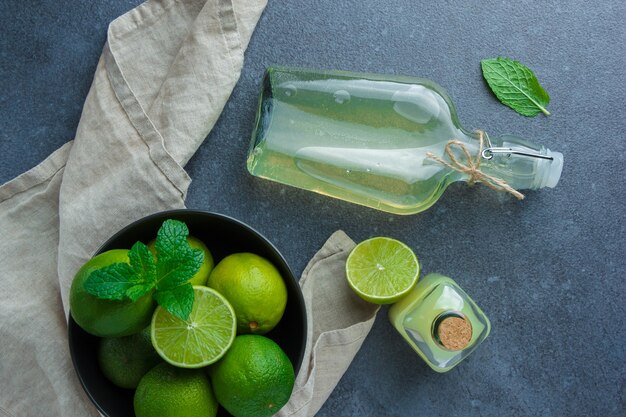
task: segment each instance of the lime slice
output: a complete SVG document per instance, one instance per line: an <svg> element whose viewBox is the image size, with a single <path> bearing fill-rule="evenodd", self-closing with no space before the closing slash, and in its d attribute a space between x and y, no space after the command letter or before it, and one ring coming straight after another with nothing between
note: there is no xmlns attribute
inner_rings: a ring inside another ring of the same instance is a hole
<svg viewBox="0 0 626 417"><path fill-rule="evenodd" d="M224 355L233 342L236 332L236 320L233 308L223 296L211 288L200 286L194 286L194 303L188 319L184 320L172 315L160 306L155 310L152 320L151 331L151 337L154 348L163 359L172 365L184 368L198 368L214 363Z"/></svg>
<svg viewBox="0 0 626 417"><path fill-rule="evenodd" d="M387 304L394 303L411 290L417 282L419 274L419 265L416 255L408 246L397 240L384 237L374 237L358 244L349 255L346 264L346 273L348 282L351 287L360 297L369 302L377 304Z"/></svg>

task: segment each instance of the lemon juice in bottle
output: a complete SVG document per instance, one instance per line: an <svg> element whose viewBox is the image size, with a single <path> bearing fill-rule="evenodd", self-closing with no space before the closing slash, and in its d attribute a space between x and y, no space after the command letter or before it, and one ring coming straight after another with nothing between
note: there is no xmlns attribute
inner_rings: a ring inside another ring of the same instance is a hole
<svg viewBox="0 0 626 417"><path fill-rule="evenodd" d="M562 155L514 136L503 136L492 140L478 132L468 132L461 127L450 98L439 86L428 80L406 77L273 67L268 69L264 78L255 127L247 159L247 168L253 175L397 214L409 214L421 212L436 202L449 184L456 181L473 181L472 174L442 164L451 160L445 146L453 139L457 140L473 158L480 159L480 172L499 179L516 189L535 189L555 186L559 180L563 162ZM449 150L458 160L463 160L465 154L461 146Z"/></svg>

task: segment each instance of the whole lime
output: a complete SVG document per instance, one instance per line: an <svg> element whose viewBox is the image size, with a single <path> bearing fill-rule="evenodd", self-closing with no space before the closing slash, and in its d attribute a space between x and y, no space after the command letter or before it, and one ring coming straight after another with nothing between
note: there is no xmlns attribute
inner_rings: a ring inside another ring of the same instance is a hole
<svg viewBox="0 0 626 417"><path fill-rule="evenodd" d="M250 253L236 253L226 257L217 264L211 273L207 282L207 286L212 287L223 295L230 302L234 309L237 317L237 325L238 333L246 333L263 334L275 327L282 317L287 303L287 291L286 286L279 272L273 264L261 256Z"/></svg>
<svg viewBox="0 0 626 417"><path fill-rule="evenodd" d="M122 249L114 249L102 253L88 260L79 270L75 276L70 289L70 313L77 324L87 332L93 335L103 337L118 337L130 335L139 332L149 324L155 307L151 294L146 294L134 302L127 300L120 301L101 299L87 293L84 287L84 283L91 273L96 270L114 263L129 263L128 250Z"/></svg>
<svg viewBox="0 0 626 417"><path fill-rule="evenodd" d="M146 327L143 331L129 336L114 338L101 338L98 352L98 362L102 371L107 378L117 386L124 388L134 389L145 374L162 360L152 345L150 327Z"/></svg>
<svg viewBox="0 0 626 417"><path fill-rule="evenodd" d="M136 417L213 417L217 415L218 405L215 398L208 378L205 372L199 369L188 369L178 368L166 363L161 363L153 368L141 379L134 396L134 409Z"/></svg>
<svg viewBox="0 0 626 417"><path fill-rule="evenodd" d="M189 281L193 285L206 285L207 280L214 266L214 260L210 251L206 245L200 240L192 236L188 236L187 239L188 244L193 248L202 250L204 255L203 262L200 268ZM155 239L148 243L148 247L156 257Z"/></svg>
<svg viewBox="0 0 626 417"><path fill-rule="evenodd" d="M281 348L275 342L268 338L260 335L242 335L236 337L231 347L223 358L209 368L209 372L217 401L235 417L268 417L276 413L288 402L294 385L295 377L293 367L289 359Z"/></svg>

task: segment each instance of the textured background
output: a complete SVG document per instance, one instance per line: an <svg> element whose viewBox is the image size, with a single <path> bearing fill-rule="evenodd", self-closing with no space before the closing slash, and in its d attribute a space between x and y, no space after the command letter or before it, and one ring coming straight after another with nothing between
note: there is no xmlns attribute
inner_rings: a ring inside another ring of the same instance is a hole
<svg viewBox="0 0 626 417"><path fill-rule="evenodd" d="M388 235L407 242L419 255L423 273L438 272L451 276L474 298L492 320L492 334L476 352L451 372L441 375L432 372L389 325L384 308L359 354L319 414L323 416L606 416L626 413L626 292L625 187L626 69L626 4L622 0L588 1L484 1L344 0L271 0L250 43L241 79L214 130L187 166L192 182L187 206L225 213L247 222L274 241L298 275L332 231L341 228L357 241L376 235ZM466 129L483 128L491 134L516 133L564 154L566 163L558 187L529 193L523 203L480 186L470 189L462 184L453 185L430 211L407 217L395 216L251 177L245 169L245 159L254 117L259 83L266 65L277 64L411 75L433 79L451 94ZM88 1L3 0L0 5L0 184L32 167L73 136L110 21L140 2L126 0ZM524 118L496 101L481 77L479 60L500 55L514 57L533 69L551 96L550 117Z"/></svg>

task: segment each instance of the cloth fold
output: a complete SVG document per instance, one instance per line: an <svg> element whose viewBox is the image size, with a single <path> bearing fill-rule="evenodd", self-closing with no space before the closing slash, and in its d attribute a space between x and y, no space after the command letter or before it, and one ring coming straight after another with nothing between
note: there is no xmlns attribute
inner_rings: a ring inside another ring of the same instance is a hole
<svg viewBox="0 0 626 417"><path fill-rule="evenodd" d="M72 366L67 343L68 290L75 272L110 235L138 218L162 210L183 207L190 180L183 167L210 132L238 80L249 40L267 0L149 0L112 22L74 138L34 168L0 187L0 278L3 290L0 294L0 377L6 382L0 392L0 412L12 416L98 416L98 412L90 402L79 383ZM341 231L332 236L307 267L301 281L312 326L306 360L290 402L280 415L312 416L319 410L358 350L375 317L375 309L347 293L342 264L354 243Z"/></svg>
<svg viewBox="0 0 626 417"><path fill-rule="evenodd" d="M323 405L345 372L364 341L374 322L379 306L368 303L357 296L349 286L345 277L345 265L348 255L356 244L341 230L334 233L308 263L299 281L307 309L308 332L306 349L302 366L296 381L296 386L288 404L279 411L278 416L308 417L313 416Z"/></svg>

